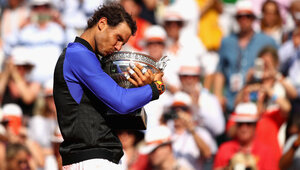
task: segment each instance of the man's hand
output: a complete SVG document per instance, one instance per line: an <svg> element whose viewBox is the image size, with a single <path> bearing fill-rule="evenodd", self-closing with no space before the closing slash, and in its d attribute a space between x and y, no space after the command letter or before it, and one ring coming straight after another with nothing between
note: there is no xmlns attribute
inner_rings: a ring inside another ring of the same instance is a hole
<svg viewBox="0 0 300 170"><path fill-rule="evenodd" d="M154 74L153 73L150 69L145 70L146 68L137 63L130 63L130 67L127 68L129 76L128 79L134 86L138 87L146 85L151 83L154 81L162 81L163 72L159 72Z"/></svg>

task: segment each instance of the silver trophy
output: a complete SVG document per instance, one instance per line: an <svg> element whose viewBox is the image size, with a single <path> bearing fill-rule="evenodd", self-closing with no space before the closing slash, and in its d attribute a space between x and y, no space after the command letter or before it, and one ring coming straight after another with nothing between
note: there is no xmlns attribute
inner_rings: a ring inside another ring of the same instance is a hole
<svg viewBox="0 0 300 170"><path fill-rule="evenodd" d="M167 56L162 57L159 61L155 61L152 57L146 54L136 52L122 51L120 52L116 52L109 56L102 59L103 69L106 73L112 77L121 87L128 88L135 87L125 78L124 73L126 72L130 62L138 63L144 67L151 70L154 74L160 71L163 71L166 66L166 64L168 60Z"/></svg>
<svg viewBox="0 0 300 170"><path fill-rule="evenodd" d="M105 72L116 82L122 87L127 88L136 87L128 81L124 75L125 71L126 73L129 66L129 63L133 62L134 63L138 63L144 67L151 70L153 73L162 72L166 66L166 65L169 60L167 56L162 57L158 62L152 57L146 54L135 52L123 51L119 51L121 52L116 52L111 55L101 59L102 67ZM136 111L129 114L123 115L114 112L112 109L107 112L108 119L107 119L112 128L117 129L146 129L147 125L147 116L145 110L142 108Z"/></svg>

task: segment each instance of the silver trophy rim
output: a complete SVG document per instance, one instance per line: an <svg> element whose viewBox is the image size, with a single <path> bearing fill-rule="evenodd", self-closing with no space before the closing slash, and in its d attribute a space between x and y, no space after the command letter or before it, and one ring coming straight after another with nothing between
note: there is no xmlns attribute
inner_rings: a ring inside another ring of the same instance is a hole
<svg viewBox="0 0 300 170"><path fill-rule="evenodd" d="M108 56L102 59L104 63L116 61L121 60L135 61L148 65L150 65L157 70L160 70L157 67L157 63L153 58L152 56L140 52L124 51L118 51L120 52L115 52Z"/></svg>

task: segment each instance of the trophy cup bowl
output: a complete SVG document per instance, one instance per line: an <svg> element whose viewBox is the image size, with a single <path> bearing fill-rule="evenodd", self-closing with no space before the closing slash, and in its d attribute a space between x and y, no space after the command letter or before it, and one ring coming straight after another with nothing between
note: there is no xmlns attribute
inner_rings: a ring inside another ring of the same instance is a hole
<svg viewBox="0 0 300 170"><path fill-rule="evenodd" d="M125 78L124 73L128 71L127 69L129 66L129 62L138 63L147 69L149 69L154 73L161 71L158 67L158 62L153 59L154 58L146 54L135 52L123 51L119 51L121 52L116 52L102 59L103 69L113 80L118 83L121 87L128 88L135 87Z"/></svg>
<svg viewBox="0 0 300 170"><path fill-rule="evenodd" d="M126 88L136 87L132 84L125 78L124 73L128 71L129 63L133 62L134 63L138 63L147 69L150 69L154 73L162 71L165 67L168 60L166 56L161 58L159 61L155 61L152 57L146 54L136 52L120 51L121 52L116 52L106 57L101 59L102 67L105 72L120 86ZM114 129L134 129L145 130L147 126L147 115L143 107L131 113L122 115L110 109L107 112L107 121L110 126Z"/></svg>

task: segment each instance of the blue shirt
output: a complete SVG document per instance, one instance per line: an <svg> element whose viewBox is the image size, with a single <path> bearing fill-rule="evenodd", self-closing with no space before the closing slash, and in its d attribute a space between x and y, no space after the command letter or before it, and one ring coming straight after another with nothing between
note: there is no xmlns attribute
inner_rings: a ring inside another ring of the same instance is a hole
<svg viewBox="0 0 300 170"><path fill-rule="evenodd" d="M69 43L66 51L64 65L63 64L64 78L65 80L71 95L75 101L79 104L83 93L83 86L87 87L96 97L109 107L120 114L124 114L132 112L142 107L152 100L152 89L149 84L141 87L126 89L119 86L109 75L105 73L101 67L101 64L98 58L92 50L87 48L86 46L79 42Z"/></svg>
<svg viewBox="0 0 300 170"><path fill-rule="evenodd" d="M249 68L253 67L256 58L261 49L268 45L272 46L275 48L277 48L276 42L270 37L262 33L254 33L254 34L246 47L243 49L238 45L239 38L237 34L232 34L222 40L222 41L219 53L220 57L219 63L217 69L217 71L222 73L225 77L225 96L227 100L227 107L230 111L234 109L234 102L237 92L231 91L229 86L231 74L232 75L239 72L242 76L244 81Z"/></svg>

